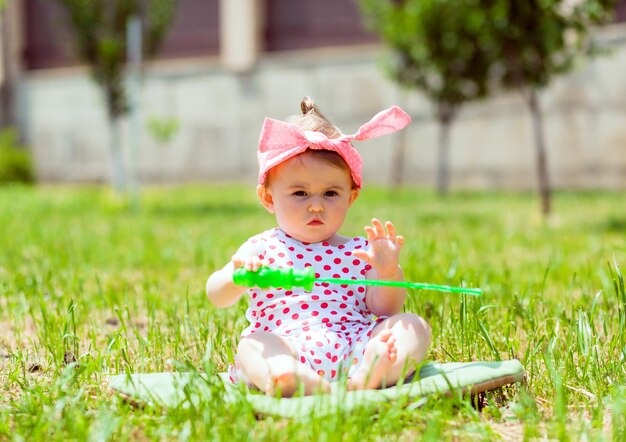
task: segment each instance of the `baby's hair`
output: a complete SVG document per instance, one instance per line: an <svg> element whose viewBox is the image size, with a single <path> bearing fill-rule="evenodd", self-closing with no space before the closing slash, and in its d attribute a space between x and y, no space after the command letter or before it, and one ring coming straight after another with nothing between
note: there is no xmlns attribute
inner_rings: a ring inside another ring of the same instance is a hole
<svg viewBox="0 0 626 442"><path fill-rule="evenodd" d="M302 114L290 117L286 120L290 123L293 124L303 131L312 131L321 132L329 138L337 138L343 135L340 129L331 123L322 113L314 102L312 98L305 96L301 101L300 106ZM336 151L325 150L309 149L300 155L313 155L337 167L350 172L350 168L342 157Z"/></svg>
<svg viewBox="0 0 626 442"><path fill-rule="evenodd" d="M307 96L302 99L300 106L302 114L303 115L291 117L287 120L302 130L320 132L324 134L329 138L337 138L343 135L340 129L334 125L324 116L311 98Z"/></svg>

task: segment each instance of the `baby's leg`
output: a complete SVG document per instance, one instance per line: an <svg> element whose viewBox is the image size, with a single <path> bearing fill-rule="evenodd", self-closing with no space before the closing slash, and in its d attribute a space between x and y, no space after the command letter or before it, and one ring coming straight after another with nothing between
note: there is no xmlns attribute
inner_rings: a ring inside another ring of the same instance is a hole
<svg viewBox="0 0 626 442"><path fill-rule="evenodd" d="M279 395L283 397L291 397L297 390L300 383L303 385L305 394L313 394L316 390L329 391L330 387L329 382L322 378L311 368L301 363L296 352L288 342L275 334L263 332L256 332L242 339L238 347L237 358L242 371L245 375L256 387L270 395Z"/></svg>
<svg viewBox="0 0 626 442"><path fill-rule="evenodd" d="M362 362L348 383L348 389L372 389L395 385L401 377L411 375L415 369L415 365L425 358L430 342L430 331L428 325L421 317L408 313L395 315L386 319L375 327L366 346Z"/></svg>

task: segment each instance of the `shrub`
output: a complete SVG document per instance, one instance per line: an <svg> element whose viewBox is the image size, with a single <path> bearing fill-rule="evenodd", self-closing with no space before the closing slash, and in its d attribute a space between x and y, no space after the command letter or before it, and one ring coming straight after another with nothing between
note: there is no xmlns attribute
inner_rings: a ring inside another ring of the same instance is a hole
<svg viewBox="0 0 626 442"><path fill-rule="evenodd" d="M31 158L30 154L25 147L19 145L17 139L17 132L13 129L0 130L0 184L11 182L17 182L30 183L34 181L34 177Z"/></svg>

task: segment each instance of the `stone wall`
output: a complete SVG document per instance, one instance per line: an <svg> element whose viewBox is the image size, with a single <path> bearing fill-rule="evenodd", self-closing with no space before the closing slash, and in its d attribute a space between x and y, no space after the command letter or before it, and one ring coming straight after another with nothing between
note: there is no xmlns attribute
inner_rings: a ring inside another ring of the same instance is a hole
<svg viewBox="0 0 626 442"><path fill-rule="evenodd" d="M382 49L377 45L265 55L260 57L254 69L246 73L235 73L224 68L218 59L164 62L148 67L141 94L139 172L142 182L239 181L254 183L256 172L256 145L263 118L267 116L281 119L298 111L301 96L311 95L330 119L348 134L380 110L397 102L414 117L404 139L406 150L403 178L407 184L435 185L438 126L433 119L429 103L417 93L403 94L383 75L380 62ZM592 188L626 188L626 28L622 25L604 29L596 36L599 42L610 49L610 54L580 66L575 72L556 81L541 94L551 177L555 187ZM22 105L28 141L34 152L39 180L46 182L67 181L89 182L107 181L109 172L108 131L102 96L83 69L65 69L29 73L21 86ZM501 188L522 189L535 187L535 150L530 115L521 95L509 94L464 107L451 133L451 185L456 188ZM395 135L357 144L364 157L365 183L389 183L393 156L404 137ZM159 143L146 128L146 122L153 118L175 118L181 125L169 144Z"/></svg>

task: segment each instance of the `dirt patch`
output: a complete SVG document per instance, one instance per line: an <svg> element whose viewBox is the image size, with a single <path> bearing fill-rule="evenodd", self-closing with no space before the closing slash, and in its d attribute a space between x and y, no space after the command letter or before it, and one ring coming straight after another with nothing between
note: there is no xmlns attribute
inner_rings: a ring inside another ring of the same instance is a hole
<svg viewBox="0 0 626 442"><path fill-rule="evenodd" d="M522 423L516 422L506 422L504 423L491 423L490 426L494 432L498 434L502 441L511 442L524 440L524 427Z"/></svg>
<svg viewBox="0 0 626 442"><path fill-rule="evenodd" d="M2 330L2 334L0 334L0 360L2 356L9 357L17 349L22 349L32 347L32 342L38 340L38 334L36 325L30 316L26 316L19 321L4 319L0 320L0 330Z"/></svg>

